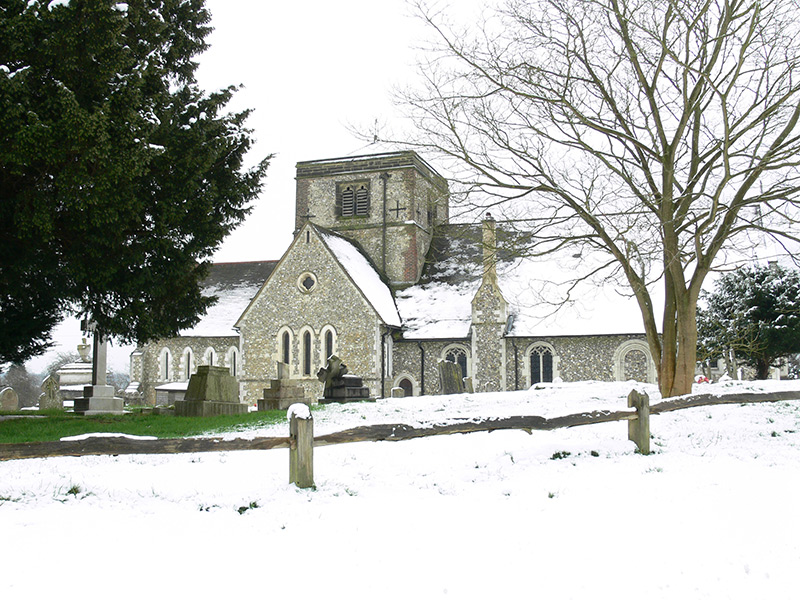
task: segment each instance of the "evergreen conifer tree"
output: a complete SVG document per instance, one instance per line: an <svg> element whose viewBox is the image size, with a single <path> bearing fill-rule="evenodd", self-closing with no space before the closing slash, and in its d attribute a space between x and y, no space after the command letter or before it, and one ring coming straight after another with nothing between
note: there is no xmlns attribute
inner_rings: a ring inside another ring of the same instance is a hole
<svg viewBox="0 0 800 600"><path fill-rule="evenodd" d="M201 295L199 285L207 271L209 256L243 219L260 190L269 156L248 170L243 160L252 143L252 132L244 125L249 112L229 113L224 110L236 87L207 94L197 86L195 58L205 49L210 17L202 0L73 0L57 3L46 0L6 0L0 8L0 207L0 362L22 361L45 350L52 328L66 312L88 313L103 333L126 342L165 337L194 324L212 300Z"/></svg>
<svg viewBox="0 0 800 600"><path fill-rule="evenodd" d="M800 351L800 272L773 265L767 266L742 268L721 277L716 283L712 293L704 295L706 307L698 312L698 342L704 350L701 354L711 358L728 358L731 351L746 364L756 369L756 376L760 379L768 378L770 366L777 366L778 360Z"/></svg>

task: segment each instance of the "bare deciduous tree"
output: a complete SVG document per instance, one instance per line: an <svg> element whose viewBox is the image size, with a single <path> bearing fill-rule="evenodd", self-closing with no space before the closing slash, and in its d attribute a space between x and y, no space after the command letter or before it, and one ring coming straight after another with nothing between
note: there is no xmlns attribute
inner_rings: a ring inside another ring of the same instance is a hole
<svg viewBox="0 0 800 600"><path fill-rule="evenodd" d="M696 305L704 280L738 244L751 243L753 232L783 244L797 241L800 92L800 52L792 40L797 30L798 3L794 0L513 0L477 25L460 29L448 24L444 15L417 5L437 38L423 69L424 86L401 94L416 131L410 145L452 160L455 185L462 184L464 207L478 197L500 205L530 230L535 252L578 245L576 252L604 256L603 272L625 283L638 302L664 397L690 393L696 363Z"/></svg>

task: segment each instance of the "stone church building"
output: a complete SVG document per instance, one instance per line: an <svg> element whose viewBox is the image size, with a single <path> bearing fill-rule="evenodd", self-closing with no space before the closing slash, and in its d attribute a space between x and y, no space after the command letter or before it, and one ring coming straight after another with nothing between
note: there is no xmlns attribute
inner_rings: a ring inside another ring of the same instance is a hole
<svg viewBox="0 0 800 600"><path fill-rule="evenodd" d="M624 296L595 288L582 302L555 311L541 299L534 281L547 283L569 268L550 260L521 258L510 248L525 237L489 217L477 225L451 224L447 182L415 152L406 151L297 163L295 237L278 261L215 264L205 284L206 293L220 299L197 326L176 338L158 341L136 349L131 358L131 386L128 390L149 403L165 402L186 390L187 381L199 364L226 365L239 381L241 400L254 404L277 375L277 361L288 363L290 377L305 387L307 399L320 397L322 387L315 375L330 354L337 354L377 397L388 396L392 387L403 387L407 396L439 393L437 363L444 359L458 364L476 391L519 390L546 381L623 380L655 381L655 371L635 304Z"/></svg>

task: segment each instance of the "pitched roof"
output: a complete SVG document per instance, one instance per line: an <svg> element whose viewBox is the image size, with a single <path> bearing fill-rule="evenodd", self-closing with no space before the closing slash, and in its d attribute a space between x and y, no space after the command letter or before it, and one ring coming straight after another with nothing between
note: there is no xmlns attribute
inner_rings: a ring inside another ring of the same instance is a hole
<svg viewBox="0 0 800 600"><path fill-rule="evenodd" d="M180 336L201 337L222 337L239 335L233 328L239 317L277 265L277 261L256 261L252 262L216 263L211 266L208 277L204 281L202 285L204 296L218 296L218 301L214 304L194 327L180 332Z"/></svg>
<svg viewBox="0 0 800 600"><path fill-rule="evenodd" d="M497 272L500 289L508 302L510 319L508 335L523 337L644 333L644 328L635 299L625 295L625 287L597 286L590 281L582 282L570 290L570 282L577 273L590 270L590 259L564 254L549 255L542 257L521 257L520 249L526 246L526 233L504 231L502 224L497 224L498 256ZM482 280L482 242L480 225L443 225L436 230L419 284L395 292L396 302L404 324L404 337L408 339L447 338L466 338L471 324L471 302Z"/></svg>
<svg viewBox="0 0 800 600"><path fill-rule="evenodd" d="M361 250L349 240L331 231L315 225L310 225L317 230L323 242L329 249L333 255L386 325L397 327L401 326L401 320L390 288L382 279L377 271L369 260Z"/></svg>

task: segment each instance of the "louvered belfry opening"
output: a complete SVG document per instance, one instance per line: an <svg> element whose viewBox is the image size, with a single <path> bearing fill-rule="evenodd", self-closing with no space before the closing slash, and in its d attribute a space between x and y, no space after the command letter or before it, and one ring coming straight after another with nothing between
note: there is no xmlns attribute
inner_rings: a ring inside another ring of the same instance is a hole
<svg viewBox="0 0 800 600"><path fill-rule="evenodd" d="M353 216L355 213L355 193L352 186L347 186L342 190L341 194L342 212L342 216Z"/></svg>
<svg viewBox="0 0 800 600"><path fill-rule="evenodd" d="M355 217L368 216L370 207L370 187L368 182L352 182L338 184L337 197L337 211L340 217Z"/></svg>
<svg viewBox="0 0 800 600"><path fill-rule="evenodd" d="M356 216L366 216L369 211L369 189L363 184L356 189L355 198L355 203L356 201L355 212Z"/></svg>

